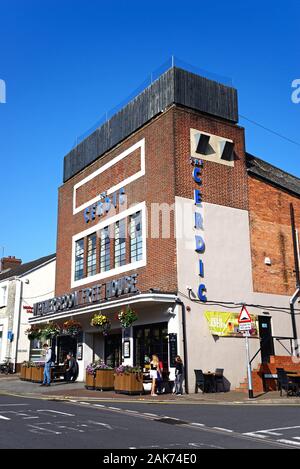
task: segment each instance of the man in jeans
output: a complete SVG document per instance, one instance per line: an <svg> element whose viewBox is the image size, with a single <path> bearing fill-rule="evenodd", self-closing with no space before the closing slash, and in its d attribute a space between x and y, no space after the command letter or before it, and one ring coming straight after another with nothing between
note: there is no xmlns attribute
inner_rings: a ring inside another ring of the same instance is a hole
<svg viewBox="0 0 300 469"><path fill-rule="evenodd" d="M50 386L51 380L51 369L52 359L51 361L52 356L52 352L51 348L49 348L48 344L44 344L43 347L46 353L45 360L44 375L43 384L42 382L41 386Z"/></svg>

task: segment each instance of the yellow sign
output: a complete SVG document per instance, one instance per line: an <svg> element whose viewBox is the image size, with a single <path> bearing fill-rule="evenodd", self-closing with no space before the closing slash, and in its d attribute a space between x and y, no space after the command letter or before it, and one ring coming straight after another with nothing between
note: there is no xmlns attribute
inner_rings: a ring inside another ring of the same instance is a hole
<svg viewBox="0 0 300 469"><path fill-rule="evenodd" d="M239 312L206 312L205 315L206 319L207 319L210 332L214 335L222 337L243 337L242 333L239 332L239 325L238 320L239 316ZM252 327L250 331L250 336L254 337L258 337L258 319L256 315L250 315L252 320Z"/></svg>

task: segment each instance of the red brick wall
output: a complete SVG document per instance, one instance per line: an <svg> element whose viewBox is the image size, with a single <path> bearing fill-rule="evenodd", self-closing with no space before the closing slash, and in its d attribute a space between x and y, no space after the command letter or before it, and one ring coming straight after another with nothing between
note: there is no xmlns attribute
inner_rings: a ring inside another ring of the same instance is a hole
<svg viewBox="0 0 300 469"><path fill-rule="evenodd" d="M202 178L203 182L202 187L203 201L219 205L248 210L248 200L247 177L245 162L244 133L244 129L236 125L206 116L202 116L198 113L185 109L181 109L177 108L175 115L174 129L175 133L176 181L176 195L183 197L190 198L194 197L193 192L196 187L191 177L192 171L192 167L189 160L190 154L190 128L205 132L234 141L235 145L236 160L233 167L222 164L204 160L204 168Z"/></svg>
<svg viewBox="0 0 300 469"><path fill-rule="evenodd" d="M250 176L248 179L249 195L251 246L253 278L253 283L254 291L259 292L287 295L291 295L295 290L295 282L293 248L289 204L293 202L295 213L296 226L300 231L300 198L292 195L267 183ZM265 257L269 257L272 262L271 266L265 265L264 261Z"/></svg>
<svg viewBox="0 0 300 469"><path fill-rule="evenodd" d="M83 211L73 216L72 212L73 186L87 176L143 138L145 138L146 170L146 175L126 186L126 192L129 207L133 202L138 203L146 200L148 209L152 203L174 203L174 188L175 172L173 158L173 108L148 124L114 149L68 181L59 189L56 280L56 296L71 291L71 242L72 236L96 224L101 220L97 219L89 224L84 223ZM148 237L147 242L147 266L136 270L138 275L138 288L142 291L146 291L150 288L159 288L163 291L177 291L176 254L176 245L174 237L167 239L152 239ZM123 166L123 172L113 175L111 186L115 184L114 178L120 180L128 176L127 165ZM84 197L88 200L95 196L95 189L91 185L89 194L86 188ZM174 231L174 216L171 215L171 230ZM98 281L82 286L87 287L100 282ZM151 222L151 216L149 212L149 222ZM105 282L111 280L106 277ZM102 191L102 184L99 190Z"/></svg>

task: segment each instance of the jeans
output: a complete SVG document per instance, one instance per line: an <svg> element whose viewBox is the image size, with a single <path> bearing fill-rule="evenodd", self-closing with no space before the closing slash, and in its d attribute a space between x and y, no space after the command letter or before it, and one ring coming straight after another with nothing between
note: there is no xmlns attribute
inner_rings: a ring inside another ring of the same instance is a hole
<svg viewBox="0 0 300 469"><path fill-rule="evenodd" d="M44 375L43 384L50 384L51 382L51 362L46 362L48 363L45 363L44 371Z"/></svg>
<svg viewBox="0 0 300 469"><path fill-rule="evenodd" d="M183 385L184 375L182 374L177 374L175 377L175 393L178 394L183 394Z"/></svg>

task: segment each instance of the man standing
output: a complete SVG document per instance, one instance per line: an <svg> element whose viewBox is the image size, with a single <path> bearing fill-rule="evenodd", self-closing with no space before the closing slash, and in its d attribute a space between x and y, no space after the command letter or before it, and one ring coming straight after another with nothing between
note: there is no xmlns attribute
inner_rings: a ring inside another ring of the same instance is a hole
<svg viewBox="0 0 300 469"><path fill-rule="evenodd" d="M67 382L74 381L75 381L76 377L76 371L77 365L76 361L71 352L67 355L67 361L66 359L67 365L67 367L65 375L65 379Z"/></svg>
<svg viewBox="0 0 300 469"><path fill-rule="evenodd" d="M44 350L46 354L45 359L44 376L43 383L40 385L43 386L50 386L51 380L51 373L52 355L52 351L48 344L44 344L43 347Z"/></svg>

